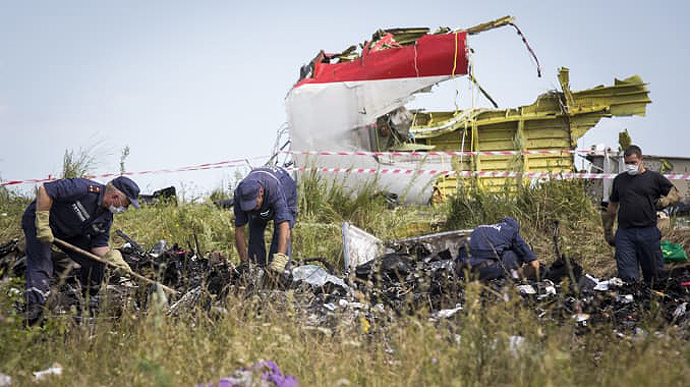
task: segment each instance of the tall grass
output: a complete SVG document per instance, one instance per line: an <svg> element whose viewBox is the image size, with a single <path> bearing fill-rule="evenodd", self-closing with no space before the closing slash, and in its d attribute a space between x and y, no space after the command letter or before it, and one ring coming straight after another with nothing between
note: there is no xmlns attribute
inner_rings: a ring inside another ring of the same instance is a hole
<svg viewBox="0 0 690 387"><path fill-rule="evenodd" d="M0 244L14 238L19 238L21 234L21 229L20 222L21 216L26 207L30 202L31 200L10 190L5 187L0 187Z"/></svg>
<svg viewBox="0 0 690 387"><path fill-rule="evenodd" d="M521 232L541 259L548 261L555 259L554 246L552 237L556 220L559 225L559 242L560 252L575 257L592 272L598 275L612 274L615 267L613 259L613 250L604 243L600 215L593 199L586 194L585 180L551 180L543 182L532 187L521 185L516 190L507 185L497 194L484 189L474 180L468 180L459 190L460 194L450 200L448 206L447 229L472 228L477 225L494 223L506 216L514 217L521 225Z"/></svg>
<svg viewBox="0 0 690 387"><path fill-rule="evenodd" d="M272 360L307 386L586 385L684 385L690 376L690 349L684 329L662 328L660 313L651 311L642 325L647 332L660 331L645 337L617 336L612 325L603 324L586 332L569 320L558 322L537 316L511 289L505 289L509 301L497 298L493 303L480 298L481 286L470 283L466 289L462 312L447 320L433 321L424 309L410 315L395 316L390 309L365 312L339 309L331 314L324 330L305 325L310 315L295 304L307 301L290 292L246 299L231 294L212 312L194 308L175 317L128 306L118 319L102 313L95 324L79 324L69 316L53 319L44 328L24 329L11 304L18 297L16 280L0 282L0 372L11 375L17 385L83 385L186 386L213 381L261 359ZM584 268L590 272L599 259L595 253L610 251L601 239L596 208L581 192L578 182L552 181L533 188L526 187L514 197L488 194L477 189L438 208L423 208L436 217L447 211L447 229L472 227L508 215L518 218L528 239L543 258L552 253L551 235L552 219L561 220L561 249L582 255ZM293 235L293 248L297 258L321 256L336 262L341 261L340 222L348 221L386 240L411 235L410 223L418 220L419 208L401 207L391 209L372 187L354 193L336 184L326 183L314 175L299 181L300 214ZM233 243L232 211L219 209L209 201L201 203L160 203L116 216L112 231L120 228L146 247L161 239L193 246L195 234L203 251L221 250L236 260ZM9 215L0 218L0 242L9 237L20 235L19 218L29 199L15 196L0 189L0 208ZM62 365L64 374L34 384L31 374L56 362ZM112 232L111 242L115 247L123 243Z"/></svg>
<svg viewBox="0 0 690 387"><path fill-rule="evenodd" d="M61 178L70 178L83 177L96 166L96 157L89 149L81 149L78 151L70 150L66 150L63 159L63 166ZM122 166L124 169L124 158L122 161Z"/></svg>
<svg viewBox="0 0 690 387"><path fill-rule="evenodd" d="M394 207L379 190L374 180L355 188L349 188L341 181L326 180L316 173L310 173L301 176L298 182L298 206L300 214L294 231L293 250L298 258L314 257L315 256L327 258L338 267L342 265L341 222L348 222L384 240L392 240L414 235L418 232L418 222L434 220L442 210L425 207L423 212L416 206Z"/></svg>
<svg viewBox="0 0 690 387"><path fill-rule="evenodd" d="M392 319L384 313L369 318L371 326L366 334L359 323L342 323L326 331L305 327L303 317L282 303L229 297L225 314L213 316L197 309L175 318L153 313L127 312L117 320L101 318L96 325L79 325L68 319L54 320L42 330L23 331L14 321L0 320L0 372L11 374L19 385L31 384L31 372L46 368L56 361L63 366L63 375L38 384L56 386L89 385L184 386L216 380L261 359L273 360L287 373L295 375L304 386L355 385L359 386L482 385L683 385L690 375L690 351L680 332L669 329L660 334L637 340L617 338L608 326L579 336L574 325L539 320L515 298L507 303L481 303L477 291L469 290L464 313L437 323L429 321L425 313Z"/></svg>

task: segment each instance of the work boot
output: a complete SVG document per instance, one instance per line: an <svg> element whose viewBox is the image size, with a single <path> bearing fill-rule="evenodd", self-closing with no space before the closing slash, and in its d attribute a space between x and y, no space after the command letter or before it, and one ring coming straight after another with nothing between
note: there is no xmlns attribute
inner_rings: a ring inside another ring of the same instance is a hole
<svg viewBox="0 0 690 387"><path fill-rule="evenodd" d="M89 315L92 316L96 316L99 310L100 302L99 296L97 295L90 295L87 299Z"/></svg>
<svg viewBox="0 0 690 387"><path fill-rule="evenodd" d="M23 315L23 321L25 326L27 327L39 325L43 320L44 309L45 309L44 305L36 302L30 302L26 304Z"/></svg>

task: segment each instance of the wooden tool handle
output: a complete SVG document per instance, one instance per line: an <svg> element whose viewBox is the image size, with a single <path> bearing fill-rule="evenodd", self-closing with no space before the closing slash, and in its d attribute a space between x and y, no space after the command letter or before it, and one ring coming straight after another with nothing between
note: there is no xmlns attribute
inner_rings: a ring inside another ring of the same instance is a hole
<svg viewBox="0 0 690 387"><path fill-rule="evenodd" d="M64 241L54 237L54 242L68 249L81 254L93 260L118 269L118 266L113 263L102 258L88 251L82 249L69 243ZM164 290L172 294L177 294L177 291L162 284L156 281L152 280L130 270L130 274L136 278L146 282L160 287Z"/></svg>

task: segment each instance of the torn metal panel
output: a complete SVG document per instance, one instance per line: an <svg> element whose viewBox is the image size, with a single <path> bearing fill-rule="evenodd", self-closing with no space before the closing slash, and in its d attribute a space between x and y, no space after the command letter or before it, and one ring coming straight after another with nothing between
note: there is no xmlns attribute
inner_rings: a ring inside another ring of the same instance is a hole
<svg viewBox="0 0 690 387"><path fill-rule="evenodd" d="M638 75L622 80L615 80L613 86L600 86L582 91L572 92L569 85L569 70L563 67L558 74L563 91L543 94L531 105L508 109L480 109L452 112L419 112L415 114L415 121L410 131L418 143L434 146L435 150L492 151L521 150L546 150L575 149L580 138L603 117L645 115L647 104L651 103L647 86ZM558 154L519 156L477 156L463 159L455 158L452 163L455 170L477 170L490 171L519 170L529 172L572 172L575 168L573 154ZM507 179L486 177L479 180L488 188L503 189ZM456 189L456 178L450 177L443 180L439 186L443 193L454 194Z"/></svg>
<svg viewBox="0 0 690 387"><path fill-rule="evenodd" d="M441 29L432 33L426 28L391 29L378 31L358 48L351 46L339 54L328 54L322 51L300 71L300 78L285 99L292 151L431 151L572 150L580 137L603 117L644 115L649 100L647 87L639 76L615 81L612 86L601 86L581 91L571 91L568 68L560 69L559 80L562 90L540 95L532 105L506 109L469 109L447 112L410 112L404 107L418 93L428 91L434 84L469 73L466 40L468 35L507 25L513 26L520 33L512 18L507 17L462 30ZM478 171L570 172L575 168L572 154L455 157L434 155L424 157L390 156L306 156L298 153L292 157L296 167L357 168L377 170L385 168ZM405 175L376 175L348 175L338 183L356 188L366 183L375 183L383 190L397 194L403 202L428 203L434 191L444 196L457 192L459 178L414 174ZM521 180L483 177L478 179L487 188L497 190ZM339 176L326 176L327 180L338 180ZM537 59L522 37L529 51Z"/></svg>
<svg viewBox="0 0 690 387"><path fill-rule="evenodd" d="M411 118L405 127L406 120L398 120L399 125L395 126L396 117L410 115L403 106L413 99L413 94L427 90L432 86L456 75L466 74L468 69L465 43L466 33L440 32L436 34L429 34L427 29L388 30L375 34L371 42L365 42L360 54L349 48L342 53L330 55L322 52L301 71L301 78L288 94L285 102L290 133L291 151L312 150L352 151L399 145L405 142L404 135L408 132ZM311 165L368 168L377 168L381 165L375 158L341 157L336 160L317 159L296 155L294 161L296 166L307 166ZM384 178L377 181L382 189L397 193L409 192L404 197L418 197L430 188L431 179L407 180ZM354 176L346 183L356 186L371 180L372 176ZM385 144L376 143L381 139L374 133L386 124L386 129L381 130L392 134L383 140ZM401 135L401 141L392 141L393 136Z"/></svg>
<svg viewBox="0 0 690 387"><path fill-rule="evenodd" d="M419 78L467 74L468 62L465 53L465 46L466 34L462 32L441 34L437 35L424 34L407 42L399 43L393 33L386 32L375 42L366 42L359 57L344 61L342 54L327 54L321 51L302 72L302 77L294 88L298 88L310 84L341 82L356 82L389 79ZM334 63L330 62L335 59L339 60Z"/></svg>
<svg viewBox="0 0 690 387"><path fill-rule="evenodd" d="M370 261L386 252L386 248L383 241L371 234L352 225L345 221L342 225L342 236L344 263L345 270L350 271L360 265Z"/></svg>
<svg viewBox="0 0 690 387"><path fill-rule="evenodd" d="M456 259L461 246L465 243L468 237L473 230L469 229L466 230L457 230L442 232L397 240L387 243L398 252L403 251L410 253L419 246L424 247L426 253L431 256L435 256L441 254L447 254L446 259Z"/></svg>

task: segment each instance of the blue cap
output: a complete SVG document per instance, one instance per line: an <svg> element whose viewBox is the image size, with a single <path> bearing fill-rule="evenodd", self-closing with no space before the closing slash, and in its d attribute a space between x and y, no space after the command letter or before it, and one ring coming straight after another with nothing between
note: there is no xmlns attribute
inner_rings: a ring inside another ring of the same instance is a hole
<svg viewBox="0 0 690 387"><path fill-rule="evenodd" d="M509 217L505 217L500 221L507 224L515 229L519 231L520 227L519 223L514 218L507 216Z"/></svg>
<svg viewBox="0 0 690 387"><path fill-rule="evenodd" d="M236 190L236 200L239 200L241 210L246 212L254 210L256 206L256 200L258 196L261 187L257 180L251 179L246 179L240 182Z"/></svg>
<svg viewBox="0 0 690 387"><path fill-rule="evenodd" d="M120 191L124 193L134 207L134 208L139 209L140 207L137 199L139 194L140 190L138 186L134 181L129 178L125 176L119 176L111 181L114 187Z"/></svg>

